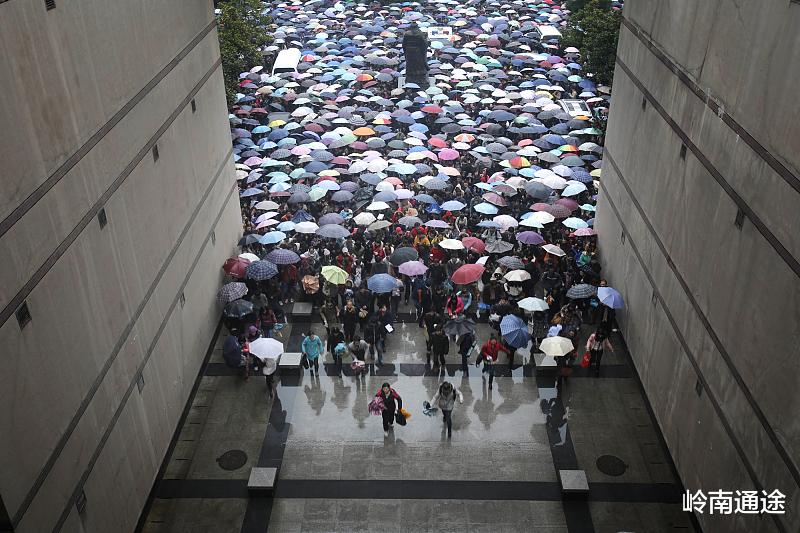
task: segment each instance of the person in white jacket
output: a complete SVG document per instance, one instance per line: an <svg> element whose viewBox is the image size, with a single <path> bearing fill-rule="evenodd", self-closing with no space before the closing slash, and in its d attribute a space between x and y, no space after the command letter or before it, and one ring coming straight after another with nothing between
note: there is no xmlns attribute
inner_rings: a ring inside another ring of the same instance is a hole
<svg viewBox="0 0 800 533"><path fill-rule="evenodd" d="M443 421L446 425L447 429L447 437L450 438L452 434L452 412L456 400L463 405L463 396L460 390L456 389L451 383L445 381L440 386L438 391L430 401L430 405L437 406L442 410L443 416Z"/></svg>

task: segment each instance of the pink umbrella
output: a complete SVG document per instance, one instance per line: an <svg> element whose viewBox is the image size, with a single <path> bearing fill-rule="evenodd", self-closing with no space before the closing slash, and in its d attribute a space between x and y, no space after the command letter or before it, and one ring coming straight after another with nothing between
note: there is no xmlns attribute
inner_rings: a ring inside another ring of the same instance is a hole
<svg viewBox="0 0 800 533"><path fill-rule="evenodd" d="M563 205L572 211L576 210L579 206L578 202L570 198L561 198L556 200L555 204Z"/></svg>
<svg viewBox="0 0 800 533"><path fill-rule="evenodd" d="M456 150L450 148L446 148L439 151L439 160L449 161L457 159L459 156L459 152Z"/></svg>
<svg viewBox="0 0 800 533"><path fill-rule="evenodd" d="M402 263L399 268L399 272L404 275L413 276L422 275L429 269L426 265L420 261L407 261L409 262Z"/></svg>
<svg viewBox="0 0 800 533"><path fill-rule="evenodd" d="M590 228L586 227L588 228L580 228L576 230L573 234L575 236L579 237L588 236L592 236L597 235L597 232L592 228Z"/></svg>
<svg viewBox="0 0 800 533"><path fill-rule="evenodd" d="M507 200L506 200L498 194L493 192L489 192L482 195L483 199L492 204L502 207L507 206L508 204Z"/></svg>

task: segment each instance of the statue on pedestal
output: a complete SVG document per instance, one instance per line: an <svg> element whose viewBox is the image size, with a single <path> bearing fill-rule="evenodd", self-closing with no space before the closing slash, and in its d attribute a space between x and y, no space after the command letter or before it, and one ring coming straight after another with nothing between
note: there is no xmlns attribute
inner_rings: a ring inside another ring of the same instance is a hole
<svg viewBox="0 0 800 533"><path fill-rule="evenodd" d="M409 28L404 34L403 39L403 50L406 62L406 68L405 81L408 83L415 83L424 88L429 87L427 57L428 41L425 35L419 28L416 23L412 23Z"/></svg>

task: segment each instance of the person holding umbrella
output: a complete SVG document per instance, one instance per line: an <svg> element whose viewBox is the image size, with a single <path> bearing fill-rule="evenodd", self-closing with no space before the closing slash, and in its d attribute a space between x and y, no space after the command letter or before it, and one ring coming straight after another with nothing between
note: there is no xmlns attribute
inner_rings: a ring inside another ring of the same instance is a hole
<svg viewBox="0 0 800 533"><path fill-rule="evenodd" d="M600 365L604 349L607 348L613 352L614 350L613 346L607 338L607 334L605 329L601 327L596 330L588 339L586 345L586 349L590 355L590 367L593 363L595 367L595 376L599 378L600 369Z"/></svg>
<svg viewBox="0 0 800 533"><path fill-rule="evenodd" d="M316 334L311 331L308 331L301 345L301 352L308 360L311 374L313 377L315 370L319 374L319 357L324 351L325 347L321 339Z"/></svg>
<svg viewBox="0 0 800 533"><path fill-rule="evenodd" d="M485 362L483 372L489 372L489 389L491 390L493 386L493 380L495 372L494 365L497 361L499 356L499 352L502 351L511 356L511 352L498 341L496 335L492 334L489 340L482 345L480 353L476 362L476 366L479 366L481 361Z"/></svg>
<svg viewBox="0 0 800 533"><path fill-rule="evenodd" d="M389 436L389 430L393 428L396 413L402 408L402 400L398 393L392 388L388 382L384 382L375 396L383 400L384 408L381 413L382 417L384 433L385 438Z"/></svg>
<svg viewBox="0 0 800 533"><path fill-rule="evenodd" d="M434 397L430 400L429 405L437 406L442 410L443 416L443 421L446 425L447 433L447 437L451 439L452 433L452 411L454 407L456 399L463 404L463 394L450 383L447 381L443 381Z"/></svg>

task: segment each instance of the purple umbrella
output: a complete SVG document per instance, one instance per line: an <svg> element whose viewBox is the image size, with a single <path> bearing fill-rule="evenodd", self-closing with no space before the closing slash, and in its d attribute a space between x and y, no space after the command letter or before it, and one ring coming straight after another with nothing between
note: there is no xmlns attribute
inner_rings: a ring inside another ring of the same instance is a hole
<svg viewBox="0 0 800 533"><path fill-rule="evenodd" d="M538 245L544 243L544 239L541 235L536 232L532 231L525 231L517 234L516 237L518 242L525 244L534 245Z"/></svg>
<svg viewBox="0 0 800 533"><path fill-rule="evenodd" d="M399 272L404 275L413 276L423 275L429 269L426 265L420 261L408 261L401 264L399 268Z"/></svg>
<svg viewBox="0 0 800 533"><path fill-rule="evenodd" d="M284 265L293 264L299 262L300 258L298 254L291 250L279 248L268 253L265 259L277 265Z"/></svg>

